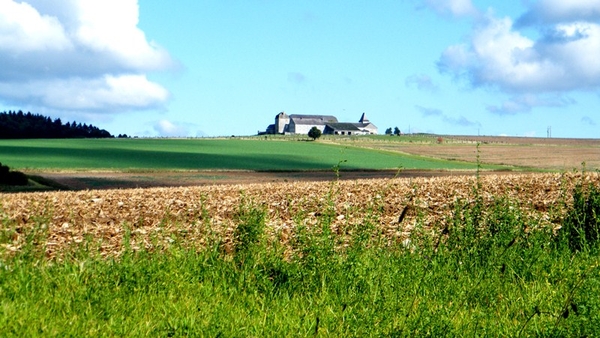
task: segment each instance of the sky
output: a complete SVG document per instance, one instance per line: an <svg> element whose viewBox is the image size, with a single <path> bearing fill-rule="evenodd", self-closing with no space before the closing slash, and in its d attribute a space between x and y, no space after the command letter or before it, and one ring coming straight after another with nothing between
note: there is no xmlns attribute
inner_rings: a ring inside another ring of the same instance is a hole
<svg viewBox="0 0 600 338"><path fill-rule="evenodd" d="M342 122L357 122L363 113L384 133L388 127L397 127L404 133L427 133L459 135L600 138L600 0L524 0L502 1L456 0L242 0L180 0L176 2L153 0L20 0L0 0L0 111L23 110L69 121L92 124L115 134L145 137L167 136L198 137L252 135L265 130L278 113L335 115Z"/></svg>

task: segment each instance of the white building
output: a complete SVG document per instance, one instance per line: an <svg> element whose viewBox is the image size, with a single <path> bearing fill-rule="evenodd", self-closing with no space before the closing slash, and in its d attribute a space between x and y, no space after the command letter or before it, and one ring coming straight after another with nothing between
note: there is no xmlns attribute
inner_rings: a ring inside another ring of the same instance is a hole
<svg viewBox="0 0 600 338"><path fill-rule="evenodd" d="M284 111L275 116L275 124L269 125L265 133L268 134L302 134L306 135L312 127L317 127L323 134L340 135L355 135L378 134L378 128L368 120L365 113L363 113L358 123L341 122L341 124L335 116L327 115L303 115L297 114L287 115Z"/></svg>

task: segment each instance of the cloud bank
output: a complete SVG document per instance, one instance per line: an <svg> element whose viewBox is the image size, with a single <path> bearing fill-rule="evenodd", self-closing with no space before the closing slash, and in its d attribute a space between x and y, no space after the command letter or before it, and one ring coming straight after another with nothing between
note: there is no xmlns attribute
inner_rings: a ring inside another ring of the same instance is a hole
<svg viewBox="0 0 600 338"><path fill-rule="evenodd" d="M167 51L151 41L147 41L144 32L137 28L139 13L137 0L106 0L101 2L81 0L56 0L51 2L42 0L15 1L11 0L0 0L0 90L0 100L15 105L53 110L89 113L110 113L120 111L163 107L169 97L169 92L158 84L147 79L147 72L170 69L174 63Z"/></svg>
<svg viewBox="0 0 600 338"><path fill-rule="evenodd" d="M438 63L440 70L466 79L475 87L485 86L496 87L507 92L535 92L539 93L597 89L600 85L600 48L600 25L589 22L581 22L556 25L544 32L543 36L535 41L514 30L512 19L488 17L473 33L470 43L450 46L443 53Z"/></svg>
<svg viewBox="0 0 600 338"><path fill-rule="evenodd" d="M521 16L517 21L517 26L526 26L544 24L554 24L568 22L588 21L589 22L600 20L600 1L596 0L540 0L532 5L531 9Z"/></svg>
<svg viewBox="0 0 600 338"><path fill-rule="evenodd" d="M579 91L598 91L600 87L600 45L600 0L540 0L530 4L530 8L515 21L508 17L496 17L492 11L473 18L473 29L466 42L449 46L444 50L437 63L439 71L450 74L455 78L465 80L474 88L490 88L512 95L512 99L499 106L487 108L494 113L512 113L529 110L537 106L562 106L570 103L563 97L570 92ZM538 34L532 34L525 29L534 29Z"/></svg>

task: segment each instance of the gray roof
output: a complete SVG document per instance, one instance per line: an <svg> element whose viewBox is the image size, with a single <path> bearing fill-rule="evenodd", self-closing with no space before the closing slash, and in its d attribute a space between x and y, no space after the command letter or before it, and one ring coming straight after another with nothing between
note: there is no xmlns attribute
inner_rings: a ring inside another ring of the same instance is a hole
<svg viewBox="0 0 600 338"><path fill-rule="evenodd" d="M353 123L327 123L327 126L335 131L335 130L342 131L360 131L360 129Z"/></svg>
<svg viewBox="0 0 600 338"><path fill-rule="evenodd" d="M329 123L337 123L338 121L335 116L327 115L305 115L293 114L289 115L290 119L296 124L322 125Z"/></svg>

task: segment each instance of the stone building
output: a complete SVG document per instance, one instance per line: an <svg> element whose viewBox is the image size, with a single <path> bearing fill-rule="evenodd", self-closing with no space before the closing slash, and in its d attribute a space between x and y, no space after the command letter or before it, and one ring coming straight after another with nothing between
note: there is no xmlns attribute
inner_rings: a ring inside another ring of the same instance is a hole
<svg viewBox="0 0 600 338"><path fill-rule="evenodd" d="M358 123L343 122L339 122L335 116L329 115L303 115L297 114L287 115L284 111L275 116L275 124L269 125L265 133L266 134L307 134L312 127L317 127L323 134L340 135L353 135L378 134L377 127L366 118L366 114L363 113Z"/></svg>

